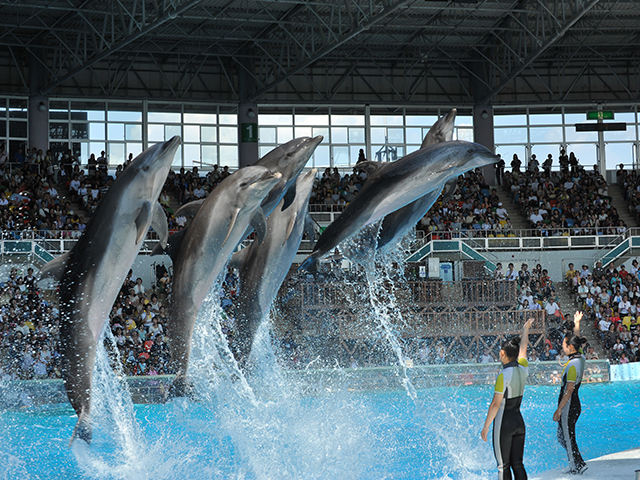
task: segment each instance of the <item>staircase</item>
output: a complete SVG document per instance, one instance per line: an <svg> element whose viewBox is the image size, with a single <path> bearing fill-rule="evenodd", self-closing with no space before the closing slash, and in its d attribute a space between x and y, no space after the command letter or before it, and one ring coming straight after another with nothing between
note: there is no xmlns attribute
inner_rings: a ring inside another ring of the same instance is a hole
<svg viewBox="0 0 640 480"><path fill-rule="evenodd" d="M625 198L621 187L617 184L609 185L608 192L611 199L611 205L615 207L620 217L629 228L640 226L635 218L629 210L629 206Z"/></svg>
<svg viewBox="0 0 640 480"><path fill-rule="evenodd" d="M55 187L58 192L59 197L62 205L63 205L67 202L69 202L73 211L87 223L90 216L88 212L83 208L81 204L76 201L73 201L65 180L56 184L55 183Z"/></svg>
<svg viewBox="0 0 640 480"><path fill-rule="evenodd" d="M529 220L520 214L520 207L512 201L509 191L506 186L502 187L494 187L499 193L500 202L502 202L504 208L506 208L509 218L510 219L514 229L518 230L531 229Z"/></svg>

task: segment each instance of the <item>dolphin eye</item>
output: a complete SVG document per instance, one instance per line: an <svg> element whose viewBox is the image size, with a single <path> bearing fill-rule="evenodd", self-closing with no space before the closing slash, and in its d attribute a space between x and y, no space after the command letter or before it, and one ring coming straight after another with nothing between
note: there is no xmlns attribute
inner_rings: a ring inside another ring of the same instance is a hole
<svg viewBox="0 0 640 480"><path fill-rule="evenodd" d="M150 167L150 165L144 165L142 168L142 170L146 172L147 171L149 171Z"/></svg>
<svg viewBox="0 0 640 480"><path fill-rule="evenodd" d="M243 188L247 186L248 184L248 182L244 181L245 182L240 183L240 187Z"/></svg>

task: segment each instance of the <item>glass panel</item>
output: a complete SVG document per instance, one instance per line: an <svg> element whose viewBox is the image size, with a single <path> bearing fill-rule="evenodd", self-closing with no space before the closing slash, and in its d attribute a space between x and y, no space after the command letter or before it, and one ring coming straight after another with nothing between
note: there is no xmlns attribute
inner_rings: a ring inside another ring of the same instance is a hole
<svg viewBox="0 0 640 480"><path fill-rule="evenodd" d="M108 123L107 126L108 131L107 136L108 134L108 140L124 140L124 124L120 123Z"/></svg>
<svg viewBox="0 0 640 480"><path fill-rule="evenodd" d="M165 139L168 140L175 136L181 136L181 126L179 125L165 125L164 130L165 128Z"/></svg>
<svg viewBox="0 0 640 480"><path fill-rule="evenodd" d="M422 133L422 128L418 127L412 127L406 129L406 136L408 144L421 144L423 140Z"/></svg>
<svg viewBox="0 0 640 480"><path fill-rule="evenodd" d="M606 168L612 170L616 169L621 164L625 164L626 168L632 167L633 163L633 143L606 143L605 146L606 164ZM604 133L610 133L609 131Z"/></svg>
<svg viewBox="0 0 640 480"><path fill-rule="evenodd" d="M635 113L633 112L614 112L614 115L615 121L620 122L625 122L631 124L635 124ZM632 128L630 125L628 128Z"/></svg>
<svg viewBox="0 0 640 480"><path fill-rule="evenodd" d="M324 138L323 142L327 142L329 139L329 128L320 127L316 127L314 128L313 129L313 134L310 136L316 137L314 136L322 135Z"/></svg>
<svg viewBox="0 0 640 480"><path fill-rule="evenodd" d="M217 114L202 114L184 113L184 123L200 124L204 124L215 125L217 122Z"/></svg>
<svg viewBox="0 0 640 480"><path fill-rule="evenodd" d="M220 127L220 143L237 143L238 139L238 133L236 127ZM222 161L222 152L221 150L221 163Z"/></svg>
<svg viewBox="0 0 640 480"><path fill-rule="evenodd" d="M219 122L220 124L233 125L237 125L237 115L235 114L221 114L219 117Z"/></svg>
<svg viewBox="0 0 640 480"><path fill-rule="evenodd" d="M465 115L460 115L456 117L456 127L473 127L473 119L471 116Z"/></svg>
<svg viewBox="0 0 640 480"><path fill-rule="evenodd" d="M387 134L389 138L389 143L404 143L404 129L402 128L388 128L387 130Z"/></svg>
<svg viewBox="0 0 640 480"><path fill-rule="evenodd" d="M185 167L200 166L201 162L200 155L200 145L185 144L184 147L184 159L185 157L184 165Z"/></svg>
<svg viewBox="0 0 640 480"><path fill-rule="evenodd" d="M217 146L210 146L206 145L202 147L201 151L202 153L202 163L208 165L217 165Z"/></svg>
<svg viewBox="0 0 640 480"><path fill-rule="evenodd" d="M409 154L420 149L420 145L407 145L406 149L407 153L408 154Z"/></svg>
<svg viewBox="0 0 640 480"><path fill-rule="evenodd" d="M265 115L260 115L259 119L260 125L276 125L289 126L293 124L293 119L292 115L274 115L269 114Z"/></svg>
<svg viewBox="0 0 640 480"><path fill-rule="evenodd" d="M74 139L89 139L89 123L72 123L71 138Z"/></svg>
<svg viewBox="0 0 640 480"><path fill-rule="evenodd" d="M14 109L10 109L9 113L9 117L12 118L16 118L27 119L28 114L26 109L24 110ZM64 118L67 118L66 114Z"/></svg>
<svg viewBox="0 0 640 480"><path fill-rule="evenodd" d="M91 122L89 125L89 138L92 140L105 140L106 138L105 127L105 123L98 123Z"/></svg>
<svg viewBox="0 0 640 480"><path fill-rule="evenodd" d="M496 153L501 155L504 160L506 164L506 169L511 171L511 161L513 160L513 156L515 153L522 162L523 162L520 168L520 172L524 170L526 166L524 161L525 157L525 146L512 146L496 145Z"/></svg>
<svg viewBox="0 0 640 480"><path fill-rule="evenodd" d="M316 125L321 126L325 126L329 125L329 115L301 115L295 114L295 125L305 125L312 126Z"/></svg>
<svg viewBox="0 0 640 480"><path fill-rule="evenodd" d="M626 131L608 131L604 132L604 140L607 142L625 140L630 140L632 141L636 139L636 130L634 124L628 124Z"/></svg>
<svg viewBox="0 0 640 480"><path fill-rule="evenodd" d="M51 111L50 109L49 116L50 120L68 120L69 115L69 111Z"/></svg>
<svg viewBox="0 0 640 480"><path fill-rule="evenodd" d="M348 129L345 127L331 127L331 143L337 143L344 144L348 143L348 137L347 139Z"/></svg>
<svg viewBox="0 0 640 480"><path fill-rule="evenodd" d="M369 118L371 118L371 125L394 125L403 126L403 116L399 115L373 115Z"/></svg>
<svg viewBox="0 0 640 480"><path fill-rule="evenodd" d="M129 140L133 140L142 141L142 124L127 124L125 128L126 130L126 138L129 142Z"/></svg>
<svg viewBox="0 0 640 480"><path fill-rule="evenodd" d="M172 167L181 167L182 165L182 148L178 148L172 162Z"/></svg>
<svg viewBox="0 0 640 480"><path fill-rule="evenodd" d="M136 157L142 153L142 143L132 142L127 142L126 147L126 149L127 159L131 153L132 154L134 159Z"/></svg>
<svg viewBox="0 0 640 480"><path fill-rule="evenodd" d="M364 116L360 115L331 115L331 125L357 126L364 126Z"/></svg>
<svg viewBox="0 0 640 480"><path fill-rule="evenodd" d="M217 140L217 127L210 127L205 126L201 127L201 141L204 142L216 142Z"/></svg>
<svg viewBox="0 0 640 480"><path fill-rule="evenodd" d="M105 111L103 110L91 110L86 112L87 114L87 119L91 121L105 121Z"/></svg>
<svg viewBox="0 0 640 480"><path fill-rule="evenodd" d="M578 123L582 123L586 122L586 112L582 113L569 113L565 114L565 124L568 124L573 126L573 124Z"/></svg>
<svg viewBox="0 0 640 480"><path fill-rule="evenodd" d="M148 121L154 123L181 123L181 113L153 112L148 112Z"/></svg>
<svg viewBox="0 0 640 480"><path fill-rule="evenodd" d="M233 145L234 146L226 145L221 145L220 148L220 164L224 166L228 166L233 169L238 168L238 153L237 146Z"/></svg>
<svg viewBox="0 0 640 480"><path fill-rule="evenodd" d="M530 125L562 125L562 113L557 113L555 114L530 114Z"/></svg>
<svg viewBox="0 0 640 480"><path fill-rule="evenodd" d="M295 130L295 134L296 138L303 137L311 137L313 136L313 132L311 127L296 127Z"/></svg>
<svg viewBox="0 0 640 480"><path fill-rule="evenodd" d="M563 141L562 134L562 127L530 127L530 141L533 143L560 143Z"/></svg>
<svg viewBox="0 0 640 480"><path fill-rule="evenodd" d="M597 142L598 140L597 132L577 132L574 126L568 126L565 130L566 138L568 143L579 142Z"/></svg>
<svg viewBox="0 0 640 480"><path fill-rule="evenodd" d="M160 142L164 141L164 126L160 125L148 124L148 141L153 143Z"/></svg>
<svg viewBox="0 0 640 480"><path fill-rule="evenodd" d="M568 156L572 151L578 159L580 165L584 166L589 168L596 163L597 151L596 144L572 144L567 146L566 152Z"/></svg>
<svg viewBox="0 0 640 480"><path fill-rule="evenodd" d="M49 110L59 110L68 112L70 109L69 105L69 101L65 100L49 100ZM10 99L9 104L10 108L18 107L21 108L27 108L26 100L14 99Z"/></svg>
<svg viewBox="0 0 640 480"><path fill-rule="evenodd" d="M363 128L349 128L349 143L364 143L365 141L365 129Z"/></svg>
<svg viewBox="0 0 640 480"><path fill-rule="evenodd" d="M196 143L200 142L200 131L201 127L197 125L183 125L184 138L184 142L191 142ZM186 155L185 158L189 158Z"/></svg>
<svg viewBox="0 0 640 480"><path fill-rule="evenodd" d="M268 146L260 146L259 149L259 155L261 159L263 157L272 150L272 147Z"/></svg>
<svg viewBox="0 0 640 480"><path fill-rule="evenodd" d="M349 153L349 147L344 146L336 147L338 146L332 147L333 153L333 165L342 165L342 166L350 164ZM357 161L357 156L356 159Z"/></svg>
<svg viewBox="0 0 640 480"><path fill-rule="evenodd" d="M364 153L365 145L351 145L349 146L350 152L350 160L352 165L356 163L358 161L359 155L360 150L362 150L364 155Z"/></svg>
<svg viewBox="0 0 640 480"><path fill-rule="evenodd" d="M115 165L124 163L125 159L125 149L123 143L109 143L109 165Z"/></svg>
<svg viewBox="0 0 640 480"><path fill-rule="evenodd" d="M317 167L326 167L330 166L329 146L325 145L319 145L316 149L313 156L314 158L314 165Z"/></svg>
<svg viewBox="0 0 640 480"><path fill-rule="evenodd" d="M26 138L28 134L27 135L28 126L27 122L19 121L10 121L9 130L10 137L19 138Z"/></svg>
<svg viewBox="0 0 640 480"><path fill-rule="evenodd" d="M396 160L402 156L399 153L400 147L393 147L381 145L372 145L373 158L372 160L382 162L391 162Z"/></svg>
<svg viewBox="0 0 640 480"><path fill-rule="evenodd" d="M431 126L437 121L438 117L434 115L412 115L406 117L406 125L417 126Z"/></svg>
<svg viewBox="0 0 640 480"><path fill-rule="evenodd" d="M94 153L96 157L96 158L100 157L102 151L106 151L106 146L104 142L90 142L89 145L89 149L90 153Z"/></svg>
<svg viewBox="0 0 640 480"><path fill-rule="evenodd" d="M86 164L90 155L89 146L90 145L86 142L82 142L80 146L80 152L81 150L80 159L81 164Z"/></svg>
<svg viewBox="0 0 640 480"><path fill-rule="evenodd" d="M111 122L115 121L118 122L142 122L142 113L137 111L116 111L110 110L108 113L108 121Z"/></svg>
<svg viewBox="0 0 640 480"><path fill-rule="evenodd" d="M68 139L68 123L49 123L49 138L54 139ZM11 131L11 136L17 136L12 133ZM19 122L10 122L12 124Z"/></svg>
<svg viewBox="0 0 640 480"><path fill-rule="evenodd" d="M383 127L374 127L372 128L371 129L371 141L377 143L384 143L386 139L386 131L387 129Z"/></svg>
<svg viewBox="0 0 640 480"><path fill-rule="evenodd" d="M277 139L279 144L282 144L289 141L293 139L293 127L277 127Z"/></svg>
<svg viewBox="0 0 640 480"><path fill-rule="evenodd" d="M497 143L527 143L527 128L494 128L495 142Z"/></svg>
<svg viewBox="0 0 640 480"><path fill-rule="evenodd" d="M526 115L503 115L495 114L494 110L494 126L527 126Z"/></svg>
<svg viewBox="0 0 640 480"><path fill-rule="evenodd" d="M260 143L271 144L276 144L276 127L259 127L259 135Z"/></svg>
<svg viewBox="0 0 640 480"><path fill-rule="evenodd" d="M474 138L473 133L473 129L471 128L456 128L454 134L454 138L458 140L462 140L472 142Z"/></svg>

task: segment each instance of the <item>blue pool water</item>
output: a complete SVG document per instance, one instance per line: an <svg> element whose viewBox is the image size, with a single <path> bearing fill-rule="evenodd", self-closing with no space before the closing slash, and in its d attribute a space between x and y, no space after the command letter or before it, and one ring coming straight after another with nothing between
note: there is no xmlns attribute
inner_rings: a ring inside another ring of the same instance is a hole
<svg viewBox="0 0 640 480"><path fill-rule="evenodd" d="M417 404L402 391L361 393L336 390L305 397L293 391L265 391L253 397L227 385L223 394L217 386L214 394L196 402L177 400L164 405L119 405L94 409L96 427L94 441L89 449L78 441L69 449L68 443L76 418L70 405L56 405L35 409L0 411L0 479L141 479L376 479L481 479L495 477L495 465L490 445L481 441L479 434L492 394L491 386L469 386L418 390ZM639 446L637 425L640 421L640 382L585 384L580 390L583 408L577 431L579 445L586 459ZM556 441L556 424L551 420L557 401L558 387L528 386L523 404L523 413L527 426L525 464L530 474L564 466L567 459Z"/></svg>

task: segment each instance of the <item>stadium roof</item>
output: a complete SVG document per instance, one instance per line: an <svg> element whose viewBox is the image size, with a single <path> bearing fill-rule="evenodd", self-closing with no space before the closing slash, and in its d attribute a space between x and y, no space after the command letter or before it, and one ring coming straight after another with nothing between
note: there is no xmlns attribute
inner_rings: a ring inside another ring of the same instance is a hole
<svg viewBox="0 0 640 480"><path fill-rule="evenodd" d="M109 98L238 103L242 91L243 99L268 104L381 104L385 105L562 104L593 102L625 103L638 102L640 85L640 1L591 0L476 0L439 1L425 0L224 0L0 0L0 91L4 95L42 95L52 97Z"/></svg>

